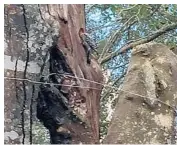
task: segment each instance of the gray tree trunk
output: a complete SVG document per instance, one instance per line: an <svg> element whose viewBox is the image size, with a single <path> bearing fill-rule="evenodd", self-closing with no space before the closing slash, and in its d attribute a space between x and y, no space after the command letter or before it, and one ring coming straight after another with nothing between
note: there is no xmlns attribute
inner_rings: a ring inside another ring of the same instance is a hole
<svg viewBox="0 0 177 145"><path fill-rule="evenodd" d="M62 58L63 58L67 67L72 70L73 76L93 81L102 82L103 78L100 67L92 56L91 65L88 65L86 61L86 55L83 47L81 44L78 34L79 29L85 26L84 5L5 5L5 15L4 13L5 21L5 65L5 112L5 143L35 143L33 144L42 143L49 143L50 141L48 132L36 118L36 99L38 95L39 88L39 84L35 84L34 81L39 81L42 74L43 75L48 75L50 65L49 61L50 55L48 49L52 47L55 41L57 45ZM72 138L70 143L95 143L99 141L99 100L102 87L101 86L88 81L73 78L63 77L63 85L73 85L73 83L87 88L77 87L79 88L66 87L62 87L62 90L69 92L69 107L80 120L86 124L84 125L70 121L57 129L57 132L62 133L67 130L70 134ZM14 78L23 78L32 80L34 82L11 79ZM88 87L96 88L98 89L92 89ZM68 79L70 80L68 84Z"/></svg>
<svg viewBox="0 0 177 145"><path fill-rule="evenodd" d="M177 103L177 55L171 51L168 47L161 44L152 43L148 43L135 47L132 51L132 55L127 73L122 87L120 91L118 103L116 105L115 111L111 122L108 131L108 133L103 143L122 144L120 143L129 144L127 143L136 144L134 143L143 144L156 144L175 143L175 131L174 127L175 119L175 110Z"/></svg>

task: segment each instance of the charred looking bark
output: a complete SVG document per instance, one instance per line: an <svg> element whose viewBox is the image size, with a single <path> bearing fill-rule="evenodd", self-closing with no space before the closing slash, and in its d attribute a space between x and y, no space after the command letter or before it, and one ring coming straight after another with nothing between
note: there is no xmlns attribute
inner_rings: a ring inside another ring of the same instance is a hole
<svg viewBox="0 0 177 145"><path fill-rule="evenodd" d="M68 135L62 137L62 136L57 133L57 131L58 127L62 126L66 121L69 110L67 106L68 105L67 100L64 96L61 95L59 91L55 86L47 85L41 85L40 88L40 90L38 94L37 105L37 117L49 131L50 133L51 144L64 143L69 143L71 139L71 138L70 134L66 134ZM45 80L43 77L41 80L43 82L50 82L49 80Z"/></svg>
<svg viewBox="0 0 177 145"><path fill-rule="evenodd" d="M49 59L50 69L49 67L50 74L46 77L41 77L40 81L44 83L40 85L39 90L37 102L37 117L49 131L50 133L50 142L53 144L66 144L71 143L72 137L69 131L66 132L62 131L60 132L56 130L59 129L59 128L66 124L78 121L80 121L77 117L77 116L73 114L69 106L69 101L68 94L64 93L60 90L61 86L58 85L46 84L45 83L49 83L62 84L62 80L64 79L64 74L68 74L73 75L72 71L69 67L62 52L59 50L57 45L53 44L49 51L50 51L50 61Z"/></svg>
<svg viewBox="0 0 177 145"><path fill-rule="evenodd" d="M53 45L50 49L50 60L49 58L50 65L50 69L49 67L51 81L54 83L62 83L63 77L64 79L63 75L65 74L68 74L73 75L72 71L67 63L63 54L58 48L57 44L55 43L55 39ZM60 87L57 88L60 89Z"/></svg>

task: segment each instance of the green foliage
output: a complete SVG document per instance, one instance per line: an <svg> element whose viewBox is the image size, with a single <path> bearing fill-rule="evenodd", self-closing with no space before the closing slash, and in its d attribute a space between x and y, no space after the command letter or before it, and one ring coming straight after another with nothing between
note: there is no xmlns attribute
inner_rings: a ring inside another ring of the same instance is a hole
<svg viewBox="0 0 177 145"><path fill-rule="evenodd" d="M97 36L99 41L100 34L103 40L104 39L122 26L130 19L130 22L128 22L126 26L131 25L129 24L134 20L136 20L136 23L131 26L131 28L122 33L122 36L127 35L128 30L129 32L130 38L133 39L141 38L157 30L163 26L164 26L173 22L177 22L177 5L141 5L136 4L132 5L96 5L90 9L89 13L87 13L87 25L88 29L91 29L95 27L93 26L97 26L97 28L94 32ZM106 30L108 23L111 31L107 32L107 35L103 32L108 30ZM125 44L127 40L127 38L126 37L121 37L125 39L121 39ZM96 18L99 20L95 20L95 19L94 15L99 13L98 17ZM169 41L170 41L171 37L168 37ZM160 39L164 39L161 37L157 38ZM90 20L94 20L96 21L88 21ZM175 44L177 40L173 42ZM169 32L172 33L174 32Z"/></svg>
<svg viewBox="0 0 177 145"><path fill-rule="evenodd" d="M87 30L97 41L99 45L98 53L101 54L107 43L112 43L111 47L101 56L106 57L110 53L118 50L130 41L135 41L145 38L163 27L168 25L172 23L177 23L177 5L173 4L168 5L164 4L153 5L151 4L146 5L134 4L120 4L110 5L112 4L101 5L95 4L97 5L86 5ZM104 70L108 70L112 73L110 74L108 83L111 84L124 73L127 68L128 61L131 54L129 52L121 56L121 54L113 59L112 58L103 65ZM111 98L111 102L112 110L116 103L116 97L112 97L112 93L116 96L116 92L114 89L110 91L109 89L103 89L102 96L108 93L107 98L102 99L101 104L101 129L100 129L102 139L106 134L107 128L110 120L105 120L109 114L108 108L106 104L108 103ZM160 36L152 41L163 43L172 47L175 47L177 43L177 27L176 29L168 32ZM122 79L113 85L118 88L120 87ZM108 42L114 37L112 35L117 35L115 41ZM118 30L119 33L115 34Z"/></svg>

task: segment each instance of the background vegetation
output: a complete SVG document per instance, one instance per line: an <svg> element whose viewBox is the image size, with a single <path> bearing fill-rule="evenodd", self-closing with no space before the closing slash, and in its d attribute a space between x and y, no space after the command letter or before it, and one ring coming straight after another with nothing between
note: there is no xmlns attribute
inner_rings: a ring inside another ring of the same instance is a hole
<svg viewBox="0 0 177 145"><path fill-rule="evenodd" d="M170 31L168 30L163 30L163 28L169 27L173 24L177 24L177 5L142 5L138 4L130 5L122 5L118 4L112 5L104 5L93 4L85 6L86 20L86 24L87 30L92 36L99 45L99 55L98 59L102 66L104 72L105 78L105 83L114 87L110 88L105 87L102 93L101 104L101 136L103 139L107 132L107 128L109 124L114 108L115 103L117 99L118 93L118 89L121 85L129 63L130 51L120 55L115 53L119 51L125 46L128 46L128 44L132 44L137 42L144 43L143 40L153 41L165 44L172 48L176 46L177 42L177 28ZM149 40L155 33L158 36ZM162 34L158 32L162 30Z"/></svg>

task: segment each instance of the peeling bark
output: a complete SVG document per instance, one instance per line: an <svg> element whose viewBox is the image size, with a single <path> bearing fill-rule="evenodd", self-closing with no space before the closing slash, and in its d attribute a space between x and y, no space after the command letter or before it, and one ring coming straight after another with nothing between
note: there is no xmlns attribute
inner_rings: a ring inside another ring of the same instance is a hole
<svg viewBox="0 0 177 145"><path fill-rule="evenodd" d="M86 125L84 126L76 122L68 121L71 123L66 123L61 126L54 127L59 134L64 131L69 130L72 139L70 143L99 143L99 102L102 86L88 81L77 79L80 78L87 79L91 81L95 81L101 83L103 79L102 73L99 65L92 55L91 59L92 63L89 66L86 61L85 52L78 35L78 32L81 27L85 28L84 5L39 5L14 5L5 5L5 56L6 61L5 70L5 76L12 77L16 68L15 76L19 78L25 77L32 80L39 81L42 75L49 75L49 73L56 73L60 72L62 74L70 73L75 78L63 76L61 77L62 81L60 82L64 85L73 85L73 83L79 86L89 87L88 88L76 87L57 87L59 92L66 95L69 99L69 104L68 106L73 113ZM6 136L5 143L42 143L36 139L38 134L35 129L31 131L31 128L36 128L38 123L35 115L36 113L34 107L32 110L31 105L35 106L37 102L30 101L37 98L38 85L35 85L35 92L33 92L33 84L25 82L26 86L22 88L22 83L19 81L9 80L5 80L5 124L6 128L5 131L8 136ZM55 52L51 56L50 49L56 45L59 52L57 56L60 61L59 62L65 65L51 69L52 62ZM23 115L19 115L21 109L24 109L24 120L23 120L25 131L24 129L22 134L21 126L22 124L18 124L19 120L21 119ZM18 134L18 137L14 139L10 139L9 132L13 130ZM29 49L29 62L26 61L26 53ZM59 79L56 74L52 80L52 83ZM17 102L15 92L17 92L19 104L13 103L11 102ZM35 137L31 138L30 134L35 134ZM65 69L66 67L71 71L69 72ZM12 110L16 110L15 116ZM51 142L57 143L57 139ZM25 71L24 68L25 64L27 63ZM16 127L17 123L20 127L21 128ZM18 60L17 64L15 65L16 60ZM10 122L9 123L9 119L14 121ZM26 96L24 99L24 92ZM66 143L65 141L60 143ZM33 119L30 118L32 115Z"/></svg>
<svg viewBox="0 0 177 145"><path fill-rule="evenodd" d="M177 57L168 47L161 44L147 43L133 48L132 56L130 62L127 74L126 74L122 89L119 95L119 99L114 112L112 120L109 127L107 136L104 141L104 143L113 143L117 144L124 143L129 143L133 144L137 143L144 144L151 144L158 143L162 144L169 143L174 143L174 138L175 134L174 127L175 110L177 103L177 62Z"/></svg>

